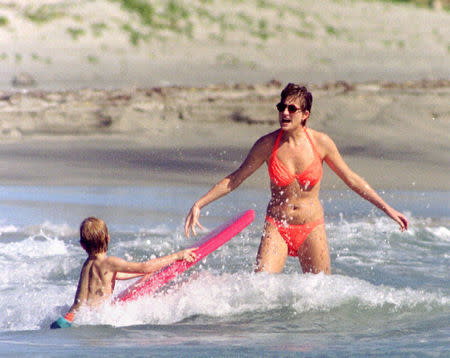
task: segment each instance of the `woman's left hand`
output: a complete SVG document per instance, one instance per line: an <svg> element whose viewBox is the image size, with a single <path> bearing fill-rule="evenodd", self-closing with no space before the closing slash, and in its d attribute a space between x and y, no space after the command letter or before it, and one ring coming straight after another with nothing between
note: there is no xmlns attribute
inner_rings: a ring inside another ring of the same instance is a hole
<svg viewBox="0 0 450 358"><path fill-rule="evenodd" d="M409 223L406 217L401 213L393 209L390 209L387 214L395 221L399 224L401 232L403 232L408 229L408 225Z"/></svg>

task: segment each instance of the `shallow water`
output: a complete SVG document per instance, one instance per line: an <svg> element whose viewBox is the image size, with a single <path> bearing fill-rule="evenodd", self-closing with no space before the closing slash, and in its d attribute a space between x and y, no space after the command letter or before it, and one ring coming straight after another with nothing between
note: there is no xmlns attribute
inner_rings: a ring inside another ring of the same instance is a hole
<svg viewBox="0 0 450 358"><path fill-rule="evenodd" d="M395 224L351 192L324 191L321 198L325 209L333 272L332 276L302 274L297 260L291 257L281 275L252 274L268 197L265 191L241 188L203 210L202 223L211 229L248 208L256 211L255 223L192 269L177 282L168 286L156 295L123 305L105 305L98 311L83 310L77 317L73 329L48 330L49 324L68 309L73 300L80 268L86 256L78 244L78 226L85 217L96 214L107 222L111 235L110 254L137 261L170 253L193 243L195 239L186 239L182 231L184 217L192 201L209 188L176 186L152 187L63 187L9 186L0 188L0 262L3 269L0 282L0 355L17 357L98 356L106 355L134 357L152 356L241 357L271 356L340 357L358 356L385 357L442 357L448 355L450 326L449 250L450 246L450 192L386 192L381 195L397 209L407 212L412 224L409 231L401 234ZM117 293L132 282L118 282Z"/></svg>

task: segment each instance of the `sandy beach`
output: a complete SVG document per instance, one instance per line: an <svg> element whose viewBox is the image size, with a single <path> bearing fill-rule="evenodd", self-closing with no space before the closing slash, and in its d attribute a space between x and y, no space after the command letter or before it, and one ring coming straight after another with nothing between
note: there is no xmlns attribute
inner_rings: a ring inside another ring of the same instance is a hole
<svg viewBox="0 0 450 358"><path fill-rule="evenodd" d="M0 179L1 184L86 185L151 185L158 182L210 184L237 168L254 142L262 135L277 128L277 114L274 106L282 87L276 83L258 86L212 86L208 88L167 88L163 89L98 91L90 90L55 92L3 93L0 110L2 114L2 141L0 145L2 172ZM327 132L335 141L348 164L376 187L382 189L424 190L449 190L449 113L450 85L446 82L415 83L403 86L376 83L351 86L341 83L334 86L312 87L315 98L315 104L309 127ZM249 185L264 186L268 184L267 174L263 169L249 181ZM342 188L342 183L330 172L322 183L325 188Z"/></svg>
<svg viewBox="0 0 450 358"><path fill-rule="evenodd" d="M450 80L448 39L450 35L450 12L372 2L308 1L299 5L286 1L275 2L263 10L253 3L240 3L227 10L236 17L220 17L224 12L206 4L200 13L200 1L185 5L189 20L175 22L179 33L168 27L146 38L150 30L117 3L105 1L86 2L73 6L61 1L45 1L46 11L59 10L54 19L38 23L29 16L43 9L21 1L0 3L4 25L0 27L3 52L0 81L0 185L151 185L155 183L212 184L238 166L254 142L262 135L277 128L277 114L274 106L284 85L289 81L307 84L315 97L309 127L325 132L333 138L348 164L378 190L450 190L449 124L450 120ZM245 184L263 188L268 185L268 174L262 169ZM327 172L322 186L329 189L344 187L334 174ZM140 36L137 44L130 41L130 31L122 31L124 23L132 20ZM30 83L20 83L20 75L26 73L31 79ZM217 21L205 21L205 11ZM161 3L155 12L163 12Z"/></svg>

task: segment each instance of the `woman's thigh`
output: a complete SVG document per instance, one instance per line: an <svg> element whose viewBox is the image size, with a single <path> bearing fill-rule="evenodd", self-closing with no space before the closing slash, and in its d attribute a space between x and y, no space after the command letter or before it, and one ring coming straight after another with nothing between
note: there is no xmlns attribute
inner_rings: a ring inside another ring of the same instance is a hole
<svg viewBox="0 0 450 358"><path fill-rule="evenodd" d="M303 272L316 273L323 272L327 274L331 274L331 267L329 251L325 229L325 225L321 224L314 229L308 236L300 248L298 254L299 259Z"/></svg>
<svg viewBox="0 0 450 358"><path fill-rule="evenodd" d="M286 243L279 233L276 227L270 223L266 223L262 239L259 247L255 271L260 272L279 273L283 270L288 254L288 248Z"/></svg>

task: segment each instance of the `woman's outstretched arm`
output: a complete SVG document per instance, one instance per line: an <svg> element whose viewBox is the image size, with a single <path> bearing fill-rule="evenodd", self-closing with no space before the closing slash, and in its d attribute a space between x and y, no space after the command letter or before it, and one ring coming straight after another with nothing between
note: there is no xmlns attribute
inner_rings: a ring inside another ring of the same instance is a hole
<svg viewBox="0 0 450 358"><path fill-rule="evenodd" d="M346 185L362 197L370 202L378 208L385 212L387 216L388 216L398 223L401 231L408 230L408 221L404 215L387 204L364 179L350 169L341 156L334 142L325 134L321 134L319 137L321 146L325 151L324 159L328 166L344 181Z"/></svg>
<svg viewBox="0 0 450 358"><path fill-rule="evenodd" d="M200 210L207 205L216 200L226 195L235 189L258 169L266 160L270 154L271 146L271 133L259 139L252 147L243 163L242 163L238 169L224 178L216 184L204 195L194 203L185 220L185 233L188 238L190 234L190 230L192 230L193 234L197 236L196 227L203 229L202 225L199 222Z"/></svg>

